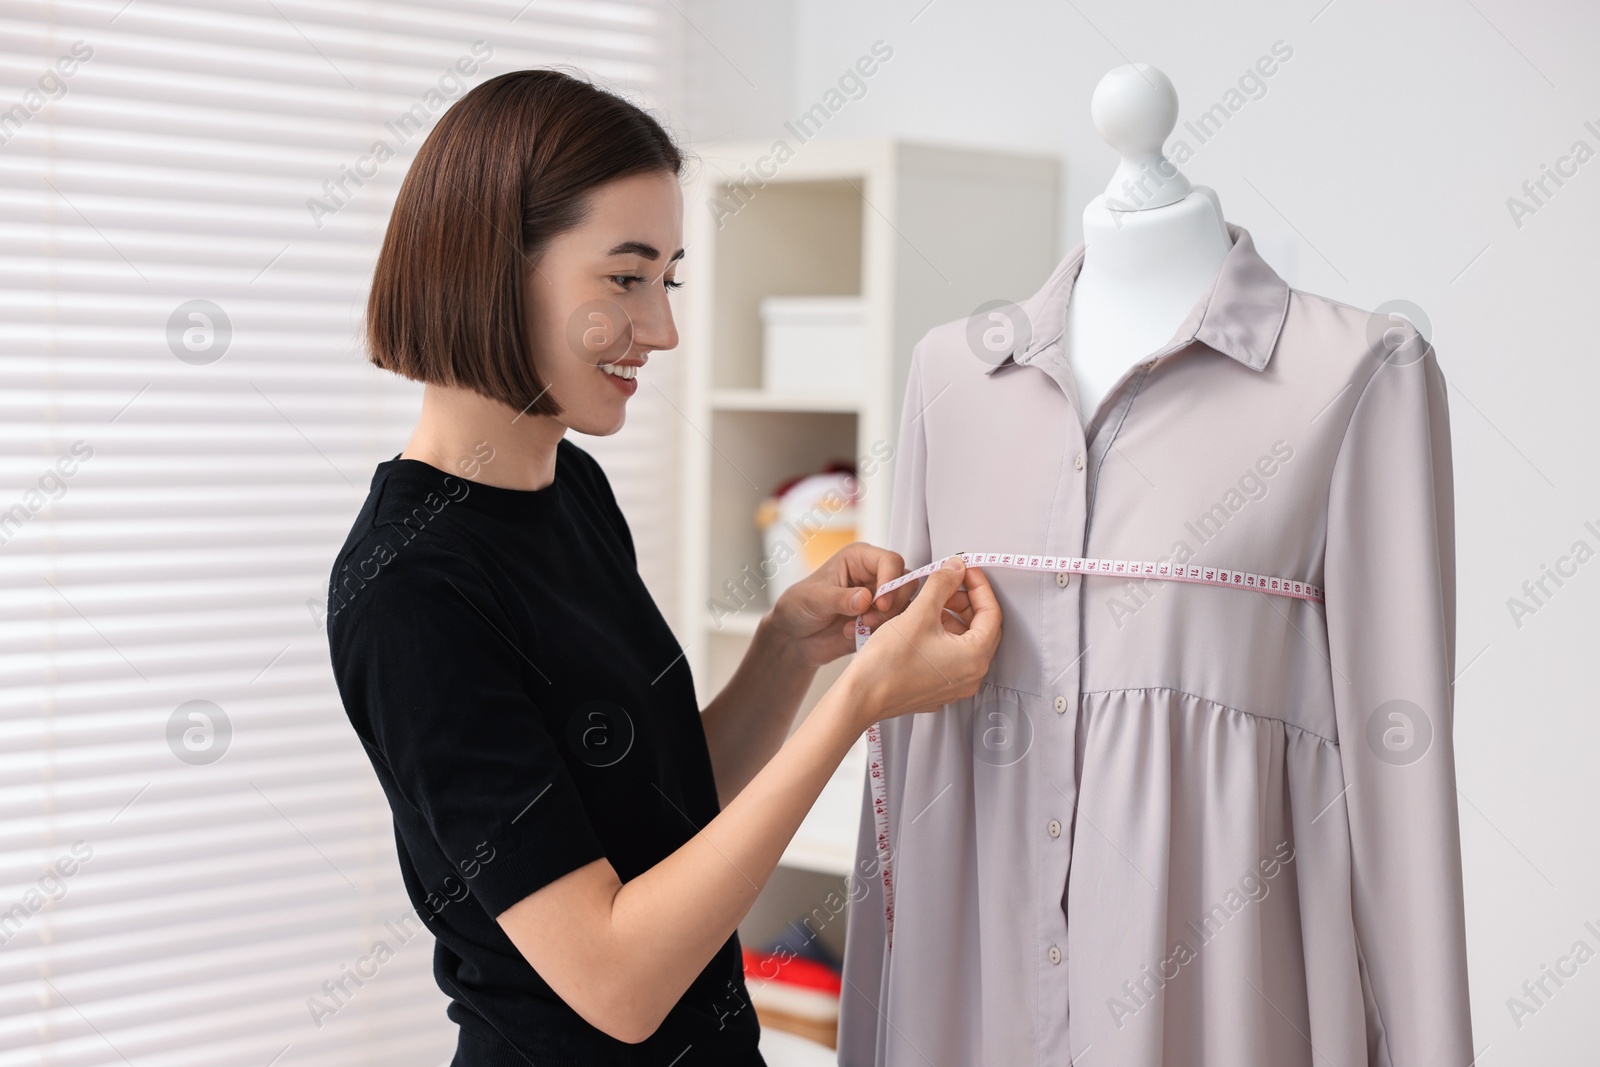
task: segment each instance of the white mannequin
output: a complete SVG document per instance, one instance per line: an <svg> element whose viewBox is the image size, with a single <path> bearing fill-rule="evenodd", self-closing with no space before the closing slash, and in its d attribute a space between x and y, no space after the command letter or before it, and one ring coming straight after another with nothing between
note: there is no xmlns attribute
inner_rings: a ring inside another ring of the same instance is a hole
<svg viewBox="0 0 1600 1067"><path fill-rule="evenodd" d="M1100 136L1120 152L1123 158L1106 191L1089 204L1083 214L1085 257L1065 314L1065 348L1078 386L1080 413L1087 427L1103 399L1129 370L1166 344L1197 302L1207 295L1231 246L1216 193L1205 187L1193 187L1161 151L1177 120L1177 95L1169 79L1157 69L1142 63L1112 69L1097 85L1091 104L1092 117Z"/></svg>

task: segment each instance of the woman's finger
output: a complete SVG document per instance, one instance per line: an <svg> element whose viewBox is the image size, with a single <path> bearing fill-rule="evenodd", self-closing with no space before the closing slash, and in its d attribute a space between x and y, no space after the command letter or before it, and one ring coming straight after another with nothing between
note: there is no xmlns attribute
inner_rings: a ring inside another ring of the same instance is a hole
<svg viewBox="0 0 1600 1067"><path fill-rule="evenodd" d="M963 575L967 569L963 560L958 556L947 557L942 565L927 576L920 594L912 604L909 613L923 611L921 618L930 621L939 614L962 583Z"/></svg>
<svg viewBox="0 0 1600 1067"><path fill-rule="evenodd" d="M869 586L874 592L879 585L904 573L903 560L898 554L884 548L865 542L857 541L844 546L834 555L845 571L845 581L852 585Z"/></svg>
<svg viewBox="0 0 1600 1067"><path fill-rule="evenodd" d="M896 552L865 542L854 542L839 550L831 560L842 572L840 580L842 584L867 589L869 597L885 584L907 573L903 557ZM851 613L862 614L870 607L873 611L866 616L868 624L874 626L904 609L916 590L911 583L873 600Z"/></svg>
<svg viewBox="0 0 1600 1067"><path fill-rule="evenodd" d="M998 601L987 578L979 568L967 568L965 572L965 583L973 614L970 625L962 638L989 649L998 645L1001 628L1001 614Z"/></svg>
<svg viewBox="0 0 1600 1067"><path fill-rule="evenodd" d="M871 591L860 587L834 587L828 591L827 602L830 614L856 616L872 604Z"/></svg>
<svg viewBox="0 0 1600 1067"><path fill-rule="evenodd" d="M915 583L909 583L874 600L874 607L881 620L895 615L904 610L915 591ZM880 563L875 590L908 572L903 559L898 553L886 552Z"/></svg>

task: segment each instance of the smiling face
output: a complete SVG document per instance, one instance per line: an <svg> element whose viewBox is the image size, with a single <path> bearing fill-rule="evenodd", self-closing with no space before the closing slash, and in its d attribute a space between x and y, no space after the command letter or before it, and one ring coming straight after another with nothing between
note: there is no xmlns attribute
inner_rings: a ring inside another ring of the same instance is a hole
<svg viewBox="0 0 1600 1067"><path fill-rule="evenodd" d="M681 190L676 175L658 171L622 177L596 187L587 198L588 216L583 223L554 237L526 276L528 317L525 326L538 373L563 411L554 419L570 429L593 436L615 433L624 423L626 402L650 372L645 366L653 352L673 349L679 342L667 293L677 287L676 272L682 254L683 211Z"/></svg>

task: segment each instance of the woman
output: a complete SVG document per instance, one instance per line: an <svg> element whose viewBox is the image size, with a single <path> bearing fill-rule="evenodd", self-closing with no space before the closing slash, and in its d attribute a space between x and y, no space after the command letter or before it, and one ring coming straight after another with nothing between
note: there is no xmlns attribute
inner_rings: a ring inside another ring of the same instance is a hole
<svg viewBox="0 0 1600 1067"><path fill-rule="evenodd" d="M343 703L390 801L406 890L436 940L435 973L459 1028L457 1067L541 1064L761 1064L735 930L824 784L868 723L972 695L999 640L1000 614L986 579L955 564L931 576L914 603L909 585L872 603L872 590L905 570L898 554L854 543L785 594L761 620L745 658L724 690L701 712L685 659L638 576L632 538L600 467L564 433L614 434L649 359L678 341L667 297L682 253L681 154L655 120L622 99L554 71L520 71L485 82L451 107L425 141L401 188L377 265L367 315L372 362L426 384L420 421L404 452L381 464L331 577L327 633ZM851 651L854 615L880 628L790 738L787 731L818 666Z"/></svg>

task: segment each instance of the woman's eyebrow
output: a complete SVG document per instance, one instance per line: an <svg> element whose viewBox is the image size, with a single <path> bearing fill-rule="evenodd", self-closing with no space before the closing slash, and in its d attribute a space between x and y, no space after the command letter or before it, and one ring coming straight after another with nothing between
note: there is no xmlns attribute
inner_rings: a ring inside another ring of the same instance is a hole
<svg viewBox="0 0 1600 1067"><path fill-rule="evenodd" d="M660 257L659 250L648 244L638 241L626 241L609 250L608 255L613 256L617 255L636 254L653 261ZM669 262L676 261L684 256L684 249L680 248L670 257Z"/></svg>

